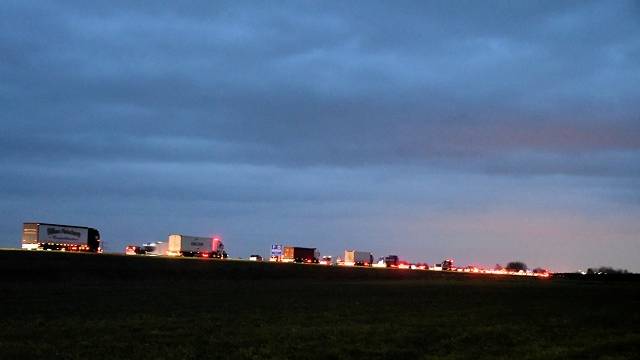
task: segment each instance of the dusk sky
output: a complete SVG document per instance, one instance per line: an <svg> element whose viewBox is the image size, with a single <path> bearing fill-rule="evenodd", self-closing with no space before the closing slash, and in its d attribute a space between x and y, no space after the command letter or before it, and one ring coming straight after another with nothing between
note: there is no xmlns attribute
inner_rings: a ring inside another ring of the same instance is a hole
<svg viewBox="0 0 640 360"><path fill-rule="evenodd" d="M107 251L123 251L125 245L166 239L169 233L206 236L220 233L231 256L267 255L272 243L318 247L323 255L338 255L346 249L371 250L376 257L394 253L407 260L434 263L451 256L458 264L494 265L516 260L562 272L604 265L640 272L640 1L622 1L345 1L293 2L187 1L167 5L157 1L8 1L0 3L0 247L19 247L23 222L32 221L91 226L100 229Z"/></svg>

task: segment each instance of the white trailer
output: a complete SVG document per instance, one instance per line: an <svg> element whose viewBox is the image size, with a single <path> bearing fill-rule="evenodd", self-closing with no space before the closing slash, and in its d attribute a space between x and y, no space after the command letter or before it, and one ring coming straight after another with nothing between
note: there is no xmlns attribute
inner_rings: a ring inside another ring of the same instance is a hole
<svg viewBox="0 0 640 360"><path fill-rule="evenodd" d="M224 245L219 237L200 237L177 234L171 234L168 238L168 244L167 255L172 256L192 256L209 257L226 258L227 254L224 250Z"/></svg>
<svg viewBox="0 0 640 360"><path fill-rule="evenodd" d="M345 250L344 265L349 266L371 266L373 262L373 257L371 252L351 250Z"/></svg>

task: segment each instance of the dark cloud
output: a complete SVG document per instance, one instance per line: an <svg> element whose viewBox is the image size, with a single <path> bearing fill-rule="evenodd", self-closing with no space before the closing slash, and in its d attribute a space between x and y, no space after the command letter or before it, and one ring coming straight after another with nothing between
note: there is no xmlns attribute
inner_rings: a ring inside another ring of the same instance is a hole
<svg viewBox="0 0 640 360"><path fill-rule="evenodd" d="M336 153L348 164L416 160L490 151L569 149L580 151L634 149L638 146L637 66L638 24L623 3L613 7L596 3L536 9L527 4L521 9L500 5L479 7L462 3L449 6L431 4L409 11L409 3L383 11L376 6L316 9L312 17L295 6L276 10L253 8L210 9L210 18L197 11L117 7L83 9L75 5L60 9L21 11L4 26L26 31L4 31L9 64L4 68L13 80L5 86L7 116L22 119L20 129L34 127L82 136L98 130L100 135L111 134L133 147L161 136L201 137L212 141L272 149L274 163L315 164ZM604 22L612 26L606 32L593 30L594 25ZM242 155L229 161L247 161ZM26 23L27 14L36 18Z"/></svg>
<svg viewBox="0 0 640 360"><path fill-rule="evenodd" d="M405 215L431 209L463 213L490 208L500 199L528 199L528 192L517 184L534 185L540 198L571 213L571 209L545 195L557 189L581 192L568 202L578 207L581 196L594 199L594 211L619 203L629 213L636 213L640 156L640 9L636 2L447 2L285 2L274 4L240 4L236 2L189 2L175 6L154 2L41 2L8 1L0 5L0 134L1 194L21 205L4 205L10 215L0 230L11 229L33 211L25 199L41 206L72 191L109 209L125 199L136 215L139 222L161 214L163 206L176 206L186 214L201 208L227 220L236 234L243 233L234 215L246 211L257 224L271 219L270 233L286 232L293 242L307 226L324 235L330 227L349 236L371 237L371 232L418 226L379 209L396 209ZM302 223L284 221L253 204L273 204L287 215L287 205L310 216ZM119 236L124 236L106 211L92 219ZM80 204L72 202L58 217L75 219ZM184 219L180 226L197 231L206 223ZM396 240L409 248L421 243L419 236ZM526 216L535 205L512 208ZM377 216L387 216L389 223L382 230ZM338 225L333 213L344 217Z"/></svg>

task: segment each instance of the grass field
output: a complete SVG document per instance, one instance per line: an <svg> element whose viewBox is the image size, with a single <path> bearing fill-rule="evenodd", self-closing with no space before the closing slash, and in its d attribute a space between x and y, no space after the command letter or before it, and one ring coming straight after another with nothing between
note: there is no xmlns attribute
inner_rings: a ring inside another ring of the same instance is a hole
<svg viewBox="0 0 640 360"><path fill-rule="evenodd" d="M177 259L12 251L0 251L0 359L68 358L73 359L206 359L448 359L471 358L510 359L638 359L640 348L640 282L613 282L546 279L381 269L357 269L288 264L257 263L195 259Z"/></svg>

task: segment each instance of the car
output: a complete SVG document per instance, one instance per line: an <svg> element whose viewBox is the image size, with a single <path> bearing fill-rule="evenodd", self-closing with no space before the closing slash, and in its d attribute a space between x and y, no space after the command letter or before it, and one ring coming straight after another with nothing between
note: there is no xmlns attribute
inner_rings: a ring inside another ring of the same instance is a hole
<svg viewBox="0 0 640 360"><path fill-rule="evenodd" d="M258 255L251 255L249 258L250 261L263 261L263 260L262 256Z"/></svg>
<svg viewBox="0 0 640 360"><path fill-rule="evenodd" d="M125 249L125 255L143 255L146 253L145 249L139 246L132 245L128 245Z"/></svg>
<svg viewBox="0 0 640 360"><path fill-rule="evenodd" d="M333 265L333 261L332 256L323 256L321 260L320 259L319 264L324 265Z"/></svg>

